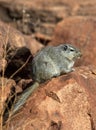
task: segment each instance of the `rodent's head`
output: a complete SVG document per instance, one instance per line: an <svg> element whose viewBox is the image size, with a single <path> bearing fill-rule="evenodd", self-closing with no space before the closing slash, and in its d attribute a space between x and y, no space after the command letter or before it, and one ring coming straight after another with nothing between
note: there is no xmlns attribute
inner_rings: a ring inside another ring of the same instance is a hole
<svg viewBox="0 0 96 130"><path fill-rule="evenodd" d="M72 45L70 44L63 44L59 46L60 48L60 52L61 50L62 55L64 55L64 57L65 57L71 61L75 61L75 60L80 58L82 55L81 51Z"/></svg>

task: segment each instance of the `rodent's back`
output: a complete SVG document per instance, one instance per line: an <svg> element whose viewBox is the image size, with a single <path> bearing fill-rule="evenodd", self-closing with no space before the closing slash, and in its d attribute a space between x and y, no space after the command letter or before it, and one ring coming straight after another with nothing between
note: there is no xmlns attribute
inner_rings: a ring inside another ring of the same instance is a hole
<svg viewBox="0 0 96 130"><path fill-rule="evenodd" d="M32 62L32 76L33 80L37 81L38 82L43 82L47 80L52 78L53 77L59 76L62 72L63 75L63 73L67 73L73 70L72 69L72 68L76 59L80 56L81 52L75 47L69 44L63 44L56 47L50 46L49 46L45 48L38 52L36 56L34 58Z"/></svg>
<svg viewBox="0 0 96 130"><path fill-rule="evenodd" d="M58 74L59 72L59 70L54 61L55 60L55 56L53 60L52 55L55 55L56 51L55 53L55 47L47 46L49 47L47 47L43 49L39 52L37 54L34 58L32 62L32 77L35 81L39 82L43 82L47 80L52 78L53 76L54 74L54 76Z"/></svg>

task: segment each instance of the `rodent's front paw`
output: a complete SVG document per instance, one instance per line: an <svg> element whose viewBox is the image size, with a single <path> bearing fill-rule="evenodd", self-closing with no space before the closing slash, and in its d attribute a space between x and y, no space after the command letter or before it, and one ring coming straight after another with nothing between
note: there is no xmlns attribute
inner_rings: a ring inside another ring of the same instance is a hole
<svg viewBox="0 0 96 130"><path fill-rule="evenodd" d="M72 67L72 71L75 71L74 67L73 69Z"/></svg>

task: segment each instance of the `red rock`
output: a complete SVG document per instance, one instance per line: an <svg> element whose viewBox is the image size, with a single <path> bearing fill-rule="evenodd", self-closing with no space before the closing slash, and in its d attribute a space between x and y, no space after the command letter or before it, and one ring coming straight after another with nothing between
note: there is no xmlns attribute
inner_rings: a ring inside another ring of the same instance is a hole
<svg viewBox="0 0 96 130"><path fill-rule="evenodd" d="M6 59L7 59L10 52L11 54L14 50L14 54L13 55L16 53L17 49L17 48L22 47L26 45L24 39L22 35L19 31L16 30L11 27L10 26L10 25L5 24L2 22L0 22L0 73L1 71L1 70L5 70L5 69L7 65L8 64ZM11 57L10 58L11 60Z"/></svg>
<svg viewBox="0 0 96 130"><path fill-rule="evenodd" d="M96 57L95 59L96 51L96 42L95 44L96 38L96 29L95 31L96 24L96 20L91 18L79 17L70 17L65 19L57 25L52 41L52 42L49 43L49 45L57 45L63 43L68 43L73 44L79 48L81 49L83 55L81 59L80 59L78 64L81 65L81 64L83 65L92 64L96 65Z"/></svg>
<svg viewBox="0 0 96 130"><path fill-rule="evenodd" d="M0 44L8 44L9 46L12 45L10 46L14 45L14 47L21 47L26 45L25 40L24 42L24 38L22 34L23 33L21 33L15 29L11 27L11 26L4 23L0 21L0 36L1 34L0 39Z"/></svg>
<svg viewBox="0 0 96 130"><path fill-rule="evenodd" d="M39 41L40 41L45 45L49 44L47 43L51 41L51 37L53 36L47 36L43 34L37 33L33 36Z"/></svg>
<svg viewBox="0 0 96 130"><path fill-rule="evenodd" d="M35 55L33 54L37 54L35 53L40 50L40 49L44 47L44 45L43 45L34 39L33 40L32 36L25 36L26 43L27 49L28 47L31 53L31 54Z"/></svg>
<svg viewBox="0 0 96 130"><path fill-rule="evenodd" d="M30 84L32 81L32 79L22 79L18 82L17 86L18 84L18 88L17 93L21 92L27 88L28 84Z"/></svg>
<svg viewBox="0 0 96 130"><path fill-rule="evenodd" d="M55 26L57 22L61 20L63 18L70 15L71 8L69 4L68 4L63 1L57 1L53 3L51 0L45 1L41 0L31 1L30 0L26 1L27 0L21 1L9 1L11 0L0 2L3 11L4 9L6 13L7 11L9 11L7 16L2 10L1 16L0 14L2 20L6 22L9 20L10 22L11 20L11 25L15 25L13 26L19 29L19 30L25 34L32 34L39 33L43 34L47 36L52 36L54 29ZM63 9L62 7L63 5ZM14 22L13 20L14 18Z"/></svg>
<svg viewBox="0 0 96 130"><path fill-rule="evenodd" d="M26 129L33 130L37 129L44 130L42 129L51 130L55 129L58 130L58 129L65 130L78 130L91 130L96 128L96 101L95 97L96 93L96 75L94 74L93 73L96 68L91 66L87 67L82 67L74 68L76 69L74 72L61 76L57 78L53 78L52 80L41 85L39 85L43 87L39 87L31 96L23 107L18 113L14 115L8 124L9 124L9 128L8 130L12 128L16 130L19 129L23 129L28 130ZM58 101L59 98L59 103Z"/></svg>
<svg viewBox="0 0 96 130"><path fill-rule="evenodd" d="M21 33L15 29L11 27L10 26L10 25L5 24L1 22L0 23L0 73L3 69L3 74L4 72L6 76L12 78L15 76L16 76L17 72L16 71L23 76L24 76L24 74L28 77L26 78L30 77L29 71L31 73L31 68L32 55L30 51L27 47L26 45L26 41L22 33ZM24 70L21 69L24 68ZM26 75L28 74L29 76ZM26 62L27 60L27 64ZM25 67L24 65L25 63ZM20 72L19 70L20 68ZM3 75L4 77L4 74Z"/></svg>

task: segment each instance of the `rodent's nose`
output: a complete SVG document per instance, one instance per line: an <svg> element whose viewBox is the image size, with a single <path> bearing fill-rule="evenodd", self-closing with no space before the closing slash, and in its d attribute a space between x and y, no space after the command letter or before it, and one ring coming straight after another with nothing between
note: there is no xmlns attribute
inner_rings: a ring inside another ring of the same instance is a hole
<svg viewBox="0 0 96 130"><path fill-rule="evenodd" d="M78 53L78 57L81 57L82 56L82 52L80 51L78 52L76 53Z"/></svg>

